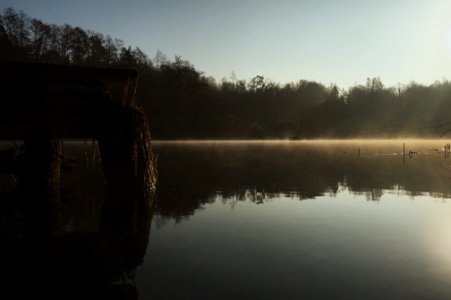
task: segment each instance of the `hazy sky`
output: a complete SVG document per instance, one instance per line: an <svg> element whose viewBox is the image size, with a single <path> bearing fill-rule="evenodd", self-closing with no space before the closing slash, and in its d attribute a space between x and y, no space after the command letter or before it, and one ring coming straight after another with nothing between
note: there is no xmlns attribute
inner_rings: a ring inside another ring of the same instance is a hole
<svg viewBox="0 0 451 300"><path fill-rule="evenodd" d="M140 47L152 58L158 48L171 58L176 54L194 64L198 69L219 80L224 77L229 78L233 70L239 79L248 80L258 74L281 83L296 81L300 79L316 80L325 84L335 83L343 87L365 82L367 77L380 77L387 86L413 81L429 84L437 80L451 79L451 1L447 0L340 0L287 0L283 1L255 0L157 0L1 0L0 9L11 7L22 10L29 15L50 23L62 24L66 23L97 31L124 40L125 44Z"/></svg>

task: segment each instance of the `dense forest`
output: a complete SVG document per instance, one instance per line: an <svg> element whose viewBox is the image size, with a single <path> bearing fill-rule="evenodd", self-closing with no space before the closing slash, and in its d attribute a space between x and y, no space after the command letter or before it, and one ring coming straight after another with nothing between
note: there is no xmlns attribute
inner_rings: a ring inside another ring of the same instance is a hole
<svg viewBox="0 0 451 300"><path fill-rule="evenodd" d="M395 87L385 87L380 78L368 78L364 84L342 89L333 84L329 85L303 80L286 84L280 84L270 81L260 74L247 81L238 79L233 76L220 82L198 70L189 62L177 56L170 60L158 50L152 59L138 47L125 46L122 41L100 33L65 24L61 25L48 24L8 7L0 15L0 59L119 68L137 68L140 72L140 81L137 93L138 100L144 107L150 119L153 137L157 139L250 139L283 138L325 138L418 136L427 137L446 135L451 127L451 82L444 80L428 86L412 83Z"/></svg>

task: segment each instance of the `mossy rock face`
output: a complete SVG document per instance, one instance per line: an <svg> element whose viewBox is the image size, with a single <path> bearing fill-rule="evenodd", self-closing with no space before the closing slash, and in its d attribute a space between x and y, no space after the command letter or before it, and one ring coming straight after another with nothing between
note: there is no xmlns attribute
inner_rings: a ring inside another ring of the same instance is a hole
<svg viewBox="0 0 451 300"><path fill-rule="evenodd" d="M142 191L146 194L153 192L156 188L157 174L157 163L151 147L151 138L150 134L149 123L143 110L136 106L118 109L110 115L110 119L106 121L104 132L98 139L99 143L101 158L105 173L107 184L111 187L124 186L125 189L129 184L131 189L137 189Z"/></svg>
<svg viewBox="0 0 451 300"><path fill-rule="evenodd" d="M63 166L71 166L67 162L63 165L62 140L67 138L82 139L94 139L99 142L100 154L108 189L107 205L121 207L123 217L115 220L131 231L123 233L129 236L138 236L143 230L141 216L151 210L157 177L156 159L152 151L149 124L143 109L136 104L135 96L139 73L133 69L114 69L32 63L0 62L0 66L3 71L0 75L1 99L3 109L0 114L0 139L23 139L24 142L14 177L0 178L0 192L16 190L26 222L25 232L31 236L54 235L61 221L61 171ZM146 242L145 238L137 247Z"/></svg>

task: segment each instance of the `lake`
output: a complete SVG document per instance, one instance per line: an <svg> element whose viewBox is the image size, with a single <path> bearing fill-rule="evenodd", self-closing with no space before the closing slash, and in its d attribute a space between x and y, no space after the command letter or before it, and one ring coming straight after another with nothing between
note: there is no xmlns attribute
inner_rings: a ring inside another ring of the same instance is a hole
<svg viewBox="0 0 451 300"><path fill-rule="evenodd" d="M151 228L150 240L143 265L136 270L136 285L142 299L369 299L449 299L451 294L451 206L448 200L451 194L451 162L442 149L447 141L405 141L405 153L418 152L411 156L403 156L403 141L317 141L313 142L233 143L154 143L154 149L158 156L160 188Z"/></svg>
<svg viewBox="0 0 451 300"><path fill-rule="evenodd" d="M75 171L63 173L58 237L54 239L19 239L21 226L16 217L0 215L3 227L2 236L8 235L8 247L1 248L2 266L10 282L39 290L49 282L56 294L68 299L79 299L85 285L93 300L106 291L102 287L114 282L115 288L106 292L127 295L126 299L193 299L451 299L451 159L443 148L447 140L382 140L324 141L226 142L153 142L153 149L158 158L158 188L151 215L146 215L136 206L131 207L132 196L105 192L101 168L88 158L90 147L81 152L78 144L66 144L66 152L75 156L76 166Z"/></svg>

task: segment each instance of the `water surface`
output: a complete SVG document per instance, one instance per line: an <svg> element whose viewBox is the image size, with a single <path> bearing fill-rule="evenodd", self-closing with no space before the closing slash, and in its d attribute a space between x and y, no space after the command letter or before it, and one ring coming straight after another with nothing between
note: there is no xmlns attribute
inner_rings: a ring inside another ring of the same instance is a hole
<svg viewBox="0 0 451 300"><path fill-rule="evenodd" d="M7 289L19 294L50 295L60 299L134 299L137 294L140 299L451 299L451 160L443 148L447 140L419 140L391 141L359 140L353 141L153 142L153 148L158 157L159 172L157 193L152 211L146 210L148 202L137 193L131 193L119 186L106 187L95 144L80 147L80 143L66 143L65 154L73 164L64 167L61 183L61 195L51 220L26 206L40 197L38 191L14 187L13 176L2 174L0 178L1 209L0 214L0 265L2 269L2 290Z"/></svg>
<svg viewBox="0 0 451 300"><path fill-rule="evenodd" d="M238 298L261 299L328 299L332 298L355 299L369 298L380 299L446 299L451 297L451 209L449 201L451 193L451 161L442 149L446 141L405 141L405 152L417 152L410 157L403 154L403 141L349 141L223 143L218 142L186 143L153 143L158 156L160 172L160 188L147 253L142 266L138 268L136 278L137 288L142 299L225 299Z"/></svg>

